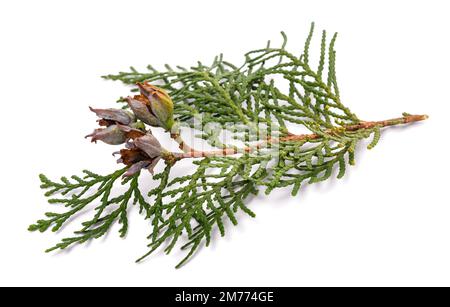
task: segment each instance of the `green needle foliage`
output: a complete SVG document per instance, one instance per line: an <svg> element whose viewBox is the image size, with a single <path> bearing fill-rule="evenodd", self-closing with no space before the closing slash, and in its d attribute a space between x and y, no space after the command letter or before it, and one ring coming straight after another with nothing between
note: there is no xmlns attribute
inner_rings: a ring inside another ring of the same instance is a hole
<svg viewBox="0 0 450 307"><path fill-rule="evenodd" d="M287 39L284 33L282 47L272 48L269 41L266 47L246 53L244 63L238 66L224 60L222 55L217 56L210 66L200 63L190 68L165 66L165 70L159 71L148 65L148 72L139 72L135 69L103 77L109 80L117 80L130 85L146 81L162 88L169 94L174 104L174 117L177 124L201 131L196 136L220 150L235 149L233 154L206 154L192 160L196 170L188 175L173 178L169 172L176 167L177 155L165 155L166 168L152 177L158 185L151 190L139 184L139 173L123 178L128 166L105 176L84 170L84 178L74 176L55 182L40 174L40 179L50 203L61 205L67 209L62 213L46 212L45 217L29 227L29 231L57 231L86 207L94 205L93 218L82 223L81 229L48 250L64 249L74 244L102 237L116 221L121 224L120 235L125 236L128 226L127 216L130 205L139 206L139 211L149 221L148 252L137 260L141 261L161 246L168 255L179 242L186 255L176 267L182 266L202 245L208 246L218 235L225 236L227 224L237 225L239 210L254 218L255 214L247 205L249 197L262 190L267 194L278 188L289 188L294 197L303 185L328 180L333 174L342 179L348 165L354 164L356 145L360 140L372 136L369 149L378 143L381 127L410 122L406 113L403 118L379 122L364 122L343 105L340 98L336 75L335 33L329 40L325 31L321 33L319 62L314 64L310 61L310 49L314 28L313 23L301 55L297 56L285 50ZM242 142L244 147L223 143L215 129L206 129L211 123L233 133L234 139ZM287 129L293 125L299 125L311 132L304 135L293 135ZM116 185L123 185L126 191L118 196L111 196ZM256 142L266 142L255 150L244 150L253 147ZM271 141L261 137L261 133L272 137ZM194 119L202 119L200 128ZM63 198L52 198L59 194ZM278 155L272 155L275 148ZM122 104L126 99L118 99Z"/></svg>

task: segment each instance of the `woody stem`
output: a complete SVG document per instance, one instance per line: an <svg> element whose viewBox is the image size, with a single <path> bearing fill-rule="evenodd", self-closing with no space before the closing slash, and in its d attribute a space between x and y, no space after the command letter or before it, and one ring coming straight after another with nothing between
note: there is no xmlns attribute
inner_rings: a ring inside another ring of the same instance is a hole
<svg viewBox="0 0 450 307"><path fill-rule="evenodd" d="M287 136L280 138L270 138L252 146L248 146L241 149L229 148L225 148L221 150L205 151L200 151L190 147L190 146L185 143L178 132L170 134L171 136L179 145L179 147L184 153L171 153L176 160L187 158L192 158L209 157L234 155L240 153L249 153L261 148L269 144L275 144L284 141L292 141L311 140L320 138L322 136L314 133L312 134L303 134L297 135L289 133ZM339 129L346 131L356 131L366 129L370 129L378 126L379 128L404 124L408 124L419 121L425 120L429 117L426 115L414 115L406 114L402 117L379 121L362 121L357 124L345 126ZM329 129L324 132L327 133L332 133L340 130Z"/></svg>

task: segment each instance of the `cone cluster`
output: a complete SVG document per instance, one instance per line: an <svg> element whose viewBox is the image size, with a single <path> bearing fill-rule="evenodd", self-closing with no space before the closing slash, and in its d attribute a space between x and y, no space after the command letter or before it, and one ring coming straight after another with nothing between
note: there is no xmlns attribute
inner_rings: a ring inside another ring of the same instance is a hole
<svg viewBox="0 0 450 307"><path fill-rule="evenodd" d="M127 97L126 99L131 111L120 109L111 108L107 109L100 109L90 108L99 118L98 122L100 127L85 137L90 137L92 142L102 141L107 144L114 145L126 144L124 148L114 153L121 155L117 162L130 166L124 176L130 176L135 174L142 169L148 169L153 175L153 169L161 158L165 151L149 129L145 126L161 127L166 130L170 130L174 124L173 113L173 103L170 97L164 90L145 82L143 83L138 83L140 94L133 97Z"/></svg>

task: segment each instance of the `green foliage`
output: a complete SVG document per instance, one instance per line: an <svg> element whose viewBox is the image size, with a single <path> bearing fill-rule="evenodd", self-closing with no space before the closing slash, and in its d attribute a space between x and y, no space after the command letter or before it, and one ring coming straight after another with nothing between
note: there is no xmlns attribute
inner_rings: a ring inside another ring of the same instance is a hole
<svg viewBox="0 0 450 307"><path fill-rule="evenodd" d="M122 226L119 231L121 237L124 237L128 228L127 209L130 202L134 204L139 204L141 213L145 212L148 219L152 214L152 208L142 195L138 185L138 175L124 179L120 184L124 185L128 184L128 188L126 192L119 196L115 197L111 197L111 192L115 184L125 172L127 168L123 168L105 176L102 176L86 170L83 171L85 175L83 178L75 175L71 177L72 181L63 176L60 183L49 180L45 175L40 174L41 188L49 190L44 194L49 197L57 193L67 197L62 199L56 198L49 198L48 202L51 204L60 204L69 209L62 213L48 212L44 215L48 218L44 220L39 220L34 224L29 226L29 231L36 231L45 232L49 227L54 232L58 231L69 219L73 217L88 205L97 201L99 202L98 206L94 209L96 212L92 219L82 223L82 228L75 232L76 236L63 239L62 242L47 250L49 252L58 249L64 249L75 243L83 243L92 238L99 238L107 233L112 224L118 221ZM86 194L95 190L89 195Z"/></svg>
<svg viewBox="0 0 450 307"><path fill-rule="evenodd" d="M142 73L133 68L128 72L105 76L108 80L117 80L130 85L146 81L166 89L175 104L175 120L197 130L193 118L201 118L203 126L214 122L236 133L236 138L249 147L253 141L264 140L228 124L245 124L256 131L267 131L270 135L279 130L276 156L271 153L270 147L231 156L214 156L193 160L195 171L188 175L172 178L170 172L177 164L168 163L164 171L152 177L160 184L143 195L144 187L139 187L137 174L120 182L128 188L123 194L112 198L111 192L115 184L127 169L122 169L104 177L87 171L83 179L72 175L72 182L63 177L60 182L54 182L41 175L42 187L48 197L58 193L66 197L61 199L51 198L49 202L67 207L68 211L61 213L47 213L46 218L29 227L31 231L46 231L50 226L55 232L89 204L97 203L94 218L82 223L82 229L49 250L60 249L104 235L115 221L121 223L120 235L124 236L127 230L127 210L130 203L139 205L141 211L150 222L149 251L137 261L141 260L163 245L166 253L170 253L180 240L184 242L180 248L187 250L187 255L176 267L183 265L203 243L207 247L216 236L215 229L224 237L227 224L238 225L239 211L252 217L256 216L246 203L249 197L262 189L268 194L275 189L289 187L295 197L303 184L320 182L329 179L336 170L338 179L344 176L347 164L354 164L355 145L362 139L374 135L369 147L374 147L379 139L380 127L348 131L344 127L362 123L341 101L336 76L335 34L328 44L325 30L321 34L319 62L314 70L310 58L310 48L313 36L313 25L300 55L296 56L285 49L287 41L286 35L282 32L283 42L280 48L267 47L246 53L244 64L237 66L224 60L222 55L217 56L210 66L199 63L189 68L166 66L165 71L159 71L148 65L148 71ZM230 148L233 144L223 144L213 130L201 129L198 136L218 148ZM301 125L318 137L289 139L288 126Z"/></svg>

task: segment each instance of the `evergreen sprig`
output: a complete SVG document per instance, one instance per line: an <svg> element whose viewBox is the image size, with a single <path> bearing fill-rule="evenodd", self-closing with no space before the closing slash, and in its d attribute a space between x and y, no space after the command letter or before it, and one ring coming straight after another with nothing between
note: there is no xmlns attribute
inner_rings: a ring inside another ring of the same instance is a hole
<svg viewBox="0 0 450 307"><path fill-rule="evenodd" d="M46 219L39 220L28 229L43 232L50 228L55 232L90 204L96 204L93 218L82 223L82 228L47 251L64 248L103 236L116 221L122 225L118 233L123 237L128 229L127 210L130 204L138 204L141 212L150 221L149 250L138 262L163 245L166 253L170 253L179 241L183 241L180 247L188 253L176 267L182 266L202 244L208 246L215 237L215 228L224 237L227 220L236 226L238 222L238 210L252 217L256 215L247 205L248 198L263 189L267 195L275 189L289 187L294 197L303 184L320 182L329 179L335 171L337 178L343 178L348 164L354 165L356 144L360 141L371 136L370 149L376 145L380 137L381 128L426 119L426 115L412 115L404 113L402 117L383 121L362 121L341 102L336 75L335 33L328 43L326 30L321 33L319 63L310 63L310 50L314 29L313 23L301 55L297 56L286 50L287 36L282 32L283 42L280 48L272 48L269 41L266 47L246 53L244 64L237 66L224 60L222 54L216 57L210 66L200 63L190 68L165 66L165 70L159 71L149 65L147 72L140 73L135 69L103 77L109 80L117 80L130 85L151 83L165 90L173 102L173 115L176 123L171 130L171 137L178 142L182 153L162 151L160 158L166 161L166 168L152 178L160 183L149 191L138 183L140 172L129 175L130 165L104 176L84 170L85 177L72 176L70 180L64 177L57 183L41 174L40 178L47 197L59 194L64 198L49 198L51 204L60 204L68 209L62 213L46 213ZM184 125L199 131L197 136L218 149L211 151L194 150L181 138L180 127ZM193 157L194 173L173 178L170 173L178 160ZM223 141L215 129L207 128L211 123L231 132L241 146ZM293 125L299 125L309 130L309 134L294 135L287 130ZM116 183L126 186L126 191L118 196L111 196ZM144 124L140 123L133 132L141 136ZM120 98L119 103L129 102L122 109L128 109L130 98ZM158 92L167 104L168 98ZM195 119L202 119L200 128Z"/></svg>

